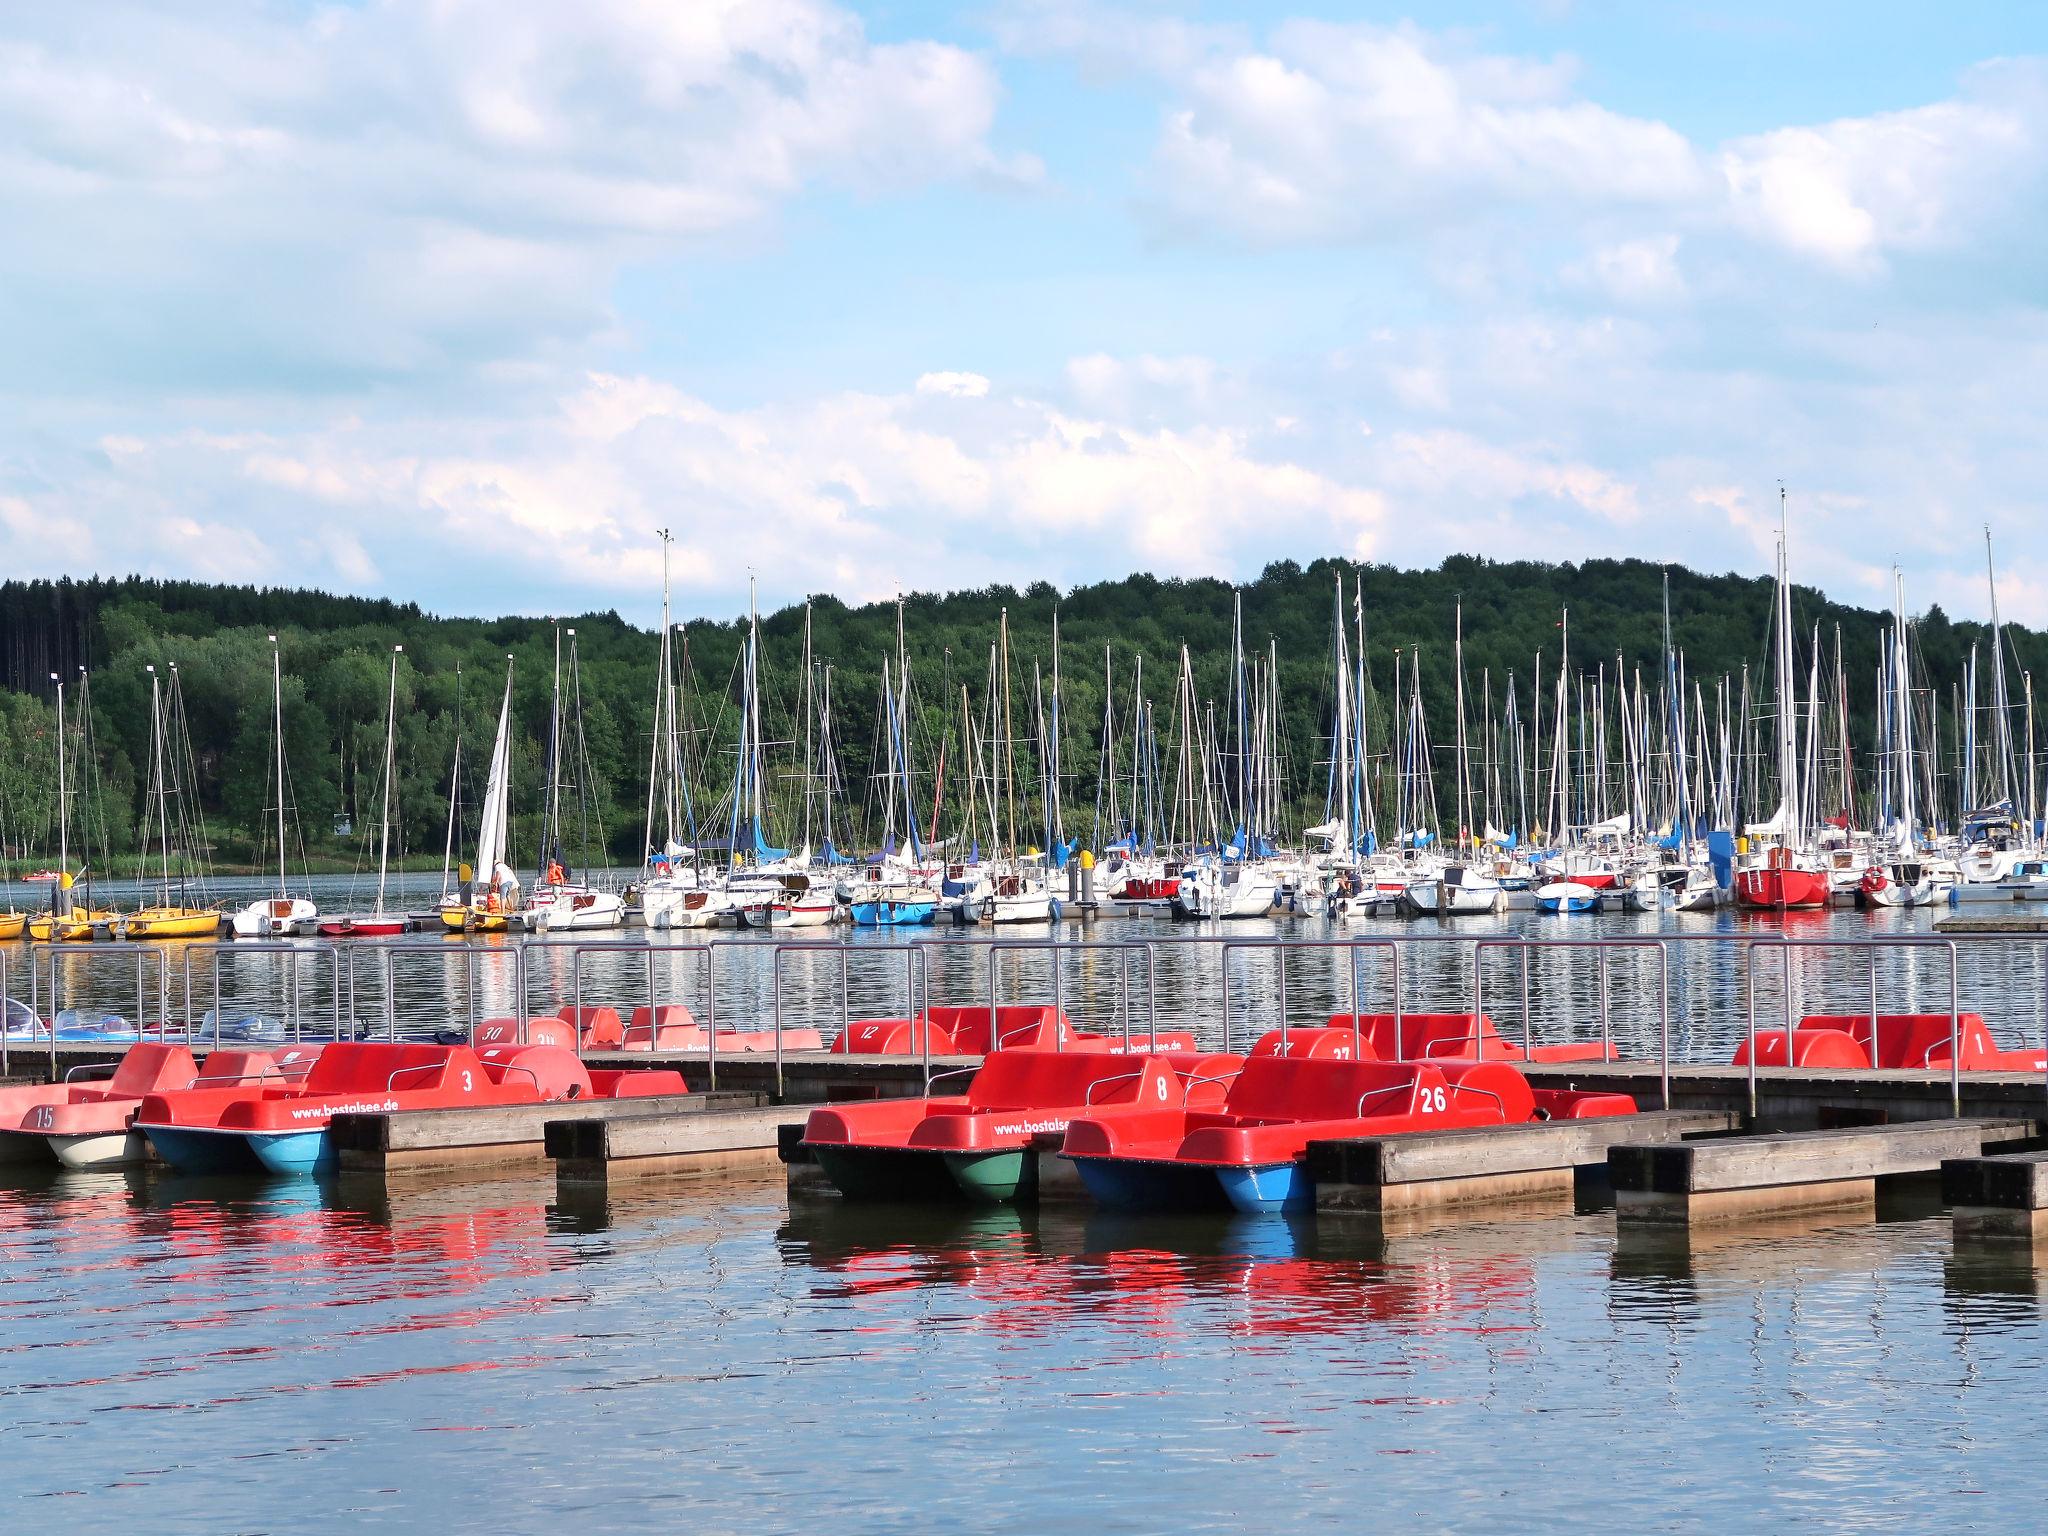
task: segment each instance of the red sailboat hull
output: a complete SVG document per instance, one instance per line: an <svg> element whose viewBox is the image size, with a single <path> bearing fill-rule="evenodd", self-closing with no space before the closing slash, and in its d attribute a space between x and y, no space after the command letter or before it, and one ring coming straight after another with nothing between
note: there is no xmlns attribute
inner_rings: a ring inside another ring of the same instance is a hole
<svg viewBox="0 0 2048 1536"><path fill-rule="evenodd" d="M1740 871L1736 874L1735 889L1738 903L1745 907L1774 910L1806 910L1824 908L1830 899L1828 877L1824 872L1789 868L1763 868Z"/></svg>

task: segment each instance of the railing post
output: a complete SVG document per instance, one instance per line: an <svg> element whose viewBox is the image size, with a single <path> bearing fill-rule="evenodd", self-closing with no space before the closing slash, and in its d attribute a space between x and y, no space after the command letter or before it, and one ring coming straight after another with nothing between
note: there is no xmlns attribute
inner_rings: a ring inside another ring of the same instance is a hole
<svg viewBox="0 0 2048 1536"><path fill-rule="evenodd" d="M1609 950L1603 942L1596 952L1601 1027L1602 1031L1603 1060L1611 1060L1613 1055L1609 998Z"/></svg>
<svg viewBox="0 0 2048 1536"><path fill-rule="evenodd" d="M1876 1066L1882 1059L1879 1046L1879 1006L1877 958L1878 948L1874 943L1866 946L1868 965L1868 977L1870 1016L1870 1055L1872 1066Z"/></svg>
<svg viewBox="0 0 2048 1536"><path fill-rule="evenodd" d="M1055 1028L1055 1052L1063 1052L1067 1030L1067 1018L1064 1002L1063 970L1060 939L1062 925L1054 924L1051 929L1051 936L1048 946L1049 961L1052 977L1056 1021ZM992 1017L992 1031L995 1024Z"/></svg>
<svg viewBox="0 0 2048 1536"><path fill-rule="evenodd" d="M1277 951L1278 963L1279 998L1283 1040L1287 1038L1291 1015L1287 971L1288 949L1284 941Z"/></svg>
<svg viewBox="0 0 2048 1536"><path fill-rule="evenodd" d="M1668 1111L1672 1108L1670 1084L1670 1016L1669 945L1661 939L1656 942L1659 963L1660 1035L1660 1107Z"/></svg>
<svg viewBox="0 0 2048 1536"><path fill-rule="evenodd" d="M1521 1013L1525 1058L1533 1051L1531 956L1530 941L1525 937L1517 940L1518 946L1521 992Z"/></svg>
<svg viewBox="0 0 2048 1536"><path fill-rule="evenodd" d="M1960 1032L1959 983L1959 960L1958 945L1951 939L1946 946L1948 952L1951 1036L1951 1055L1950 1068L1953 1117L1961 1117L1960 1068L1961 1047Z"/></svg>
<svg viewBox="0 0 2048 1536"><path fill-rule="evenodd" d="M1220 990L1223 1025L1223 1052L1229 1054L1233 1035L1230 1001L1230 976L1229 957L1230 947L1227 942L1221 950L1221 967Z"/></svg>
<svg viewBox="0 0 2048 1536"><path fill-rule="evenodd" d="M1793 997L1793 950L1789 941L1781 942L1779 951L1783 957L1783 1010L1786 1062L1788 1069L1796 1064L1794 1008Z"/></svg>
<svg viewBox="0 0 2048 1536"><path fill-rule="evenodd" d="M1748 1113L1752 1121L1756 1119L1758 1098L1757 1083L1757 1057L1759 1046L1756 1021L1754 956L1755 940L1744 940L1742 946L1746 1024L1745 1058L1747 1066Z"/></svg>

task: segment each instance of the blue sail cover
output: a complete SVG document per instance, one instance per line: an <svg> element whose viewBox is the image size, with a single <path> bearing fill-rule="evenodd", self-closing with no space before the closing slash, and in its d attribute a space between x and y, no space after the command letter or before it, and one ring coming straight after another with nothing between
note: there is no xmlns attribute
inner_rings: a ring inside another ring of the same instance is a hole
<svg viewBox="0 0 2048 1536"><path fill-rule="evenodd" d="M854 862L853 858L837 849L832 840L827 838L817 862L827 865L848 865Z"/></svg>
<svg viewBox="0 0 2048 1536"><path fill-rule="evenodd" d="M1717 886L1725 889L1732 885L1733 865L1735 854L1735 840L1731 832L1716 830L1708 833L1707 840L1710 863Z"/></svg>
<svg viewBox="0 0 2048 1536"><path fill-rule="evenodd" d="M752 825L752 834L755 854L758 860L768 862L784 859L788 856L789 849L769 847L765 840L760 820L755 818Z"/></svg>

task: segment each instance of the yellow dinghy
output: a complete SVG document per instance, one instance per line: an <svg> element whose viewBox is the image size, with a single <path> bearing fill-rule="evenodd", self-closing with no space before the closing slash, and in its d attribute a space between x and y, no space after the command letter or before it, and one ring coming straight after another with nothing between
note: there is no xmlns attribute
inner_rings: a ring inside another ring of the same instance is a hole
<svg viewBox="0 0 2048 1536"><path fill-rule="evenodd" d="M505 933L511 925L511 914L489 908L457 907L441 908L441 916L445 928L455 933Z"/></svg>
<svg viewBox="0 0 2048 1536"><path fill-rule="evenodd" d="M37 942L88 942L94 939L98 928L104 926L110 930L119 915L112 910L102 909L89 910L74 905L67 914L41 914L30 918L27 925L30 937Z"/></svg>
<svg viewBox="0 0 2048 1536"><path fill-rule="evenodd" d="M127 939L205 938L217 935L222 919L220 911L171 906L155 906L140 909L127 918L123 931Z"/></svg>
<svg viewBox="0 0 2048 1536"><path fill-rule="evenodd" d="M20 938L26 932L27 914L15 913L0 914L0 942Z"/></svg>

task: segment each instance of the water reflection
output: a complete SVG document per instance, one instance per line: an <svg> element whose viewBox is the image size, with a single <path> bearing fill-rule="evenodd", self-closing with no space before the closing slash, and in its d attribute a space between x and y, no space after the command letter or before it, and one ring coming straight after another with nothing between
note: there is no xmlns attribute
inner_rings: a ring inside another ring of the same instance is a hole
<svg viewBox="0 0 2048 1536"><path fill-rule="evenodd" d="M0 1178L0 1385L10 1404L9 1490L18 1497L86 1495L93 1522L203 1529L382 1523L529 1530L687 1522L708 1529L794 1530L830 1516L858 1530L1156 1528L1165 1509L1180 1532L1318 1529L1367 1517L1430 1529L1852 1526L2026 1525L2038 1430L2030 1386L2043 1357L2041 1274L2028 1254L1951 1251L1945 1220L1813 1223L1702 1235L1661 1253L1621 1240L1607 1215L1481 1221L1425 1232L1227 1217L1104 1217L1085 1209L934 1211L784 1200L774 1179L653 1180L565 1198L544 1178L400 1185L268 1184L26 1171ZM2005 1497L1956 1505L1972 1487Z"/></svg>
<svg viewBox="0 0 2048 1536"><path fill-rule="evenodd" d="M954 939L945 931L836 930L797 949L751 934L651 936L637 930L556 943L427 935L286 953L224 943L83 946L42 952L31 989L26 946L9 947L7 990L39 1003L107 1009L149 1023L258 1016L294 1019L309 1033L328 1033L338 1019L351 1029L419 1034L582 1000L628 1009L649 1001L678 1002L733 1027L767 1027L779 1015L785 1026L835 1032L843 1018L905 1016L924 999L955 1002L1058 997L1085 1029L1191 1028L1205 1048L1241 1047L1284 1018L1301 1025L1353 1007L1391 1008L1396 986L1393 947L1281 951L1248 947L1255 940L1399 939L1399 995L1406 1010L1469 1010L1477 996L1509 1038L1600 1040L1604 1031L1626 1054L1654 1058L1667 1028L1676 1060L1726 1061L1754 1016L1767 1029L1806 1012L1867 1010L1874 992L1884 1011L1947 1011L1952 969L1946 944L1865 952L1852 940L1930 934L1934 913L1900 910L1803 914L1791 928L1731 912L1692 915L1606 914L1566 920L1525 912L1445 924L1430 920L1346 926L1289 918L1197 929L1145 917L1067 925L1056 975L1042 928L1004 929L999 946ZM1963 945L1954 980L1959 1006L1982 1013L2005 1047L2043 1038L2048 944L2005 939ZM1668 941L1661 947L1524 953L1482 942L1519 936ZM1786 952L1734 942L1785 933L1822 943Z"/></svg>
<svg viewBox="0 0 2048 1536"><path fill-rule="evenodd" d="M989 1307L979 1325L1005 1334L1064 1327L1076 1312L1155 1341L1215 1328L1246 1337L1293 1334L1338 1336L1373 1326L1403 1330L1496 1331L1527 1326L1535 1254L1555 1247L1569 1229L1544 1233L1512 1224L1471 1226L1422 1238L1391 1233L1377 1223L1268 1219L1202 1214L1137 1216L1055 1208L981 1211L816 1200L795 1201L778 1235L785 1261L819 1268L834 1279L820 1294L855 1303L948 1285Z"/></svg>

